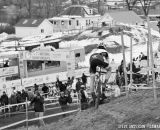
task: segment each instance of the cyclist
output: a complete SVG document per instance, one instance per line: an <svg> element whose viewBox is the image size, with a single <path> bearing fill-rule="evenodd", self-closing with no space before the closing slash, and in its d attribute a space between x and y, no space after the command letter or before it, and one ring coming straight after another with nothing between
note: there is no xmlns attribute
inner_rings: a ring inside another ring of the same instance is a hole
<svg viewBox="0 0 160 130"><path fill-rule="evenodd" d="M96 97L95 88L95 84L94 86L95 80L96 70L97 66L99 67L103 67L101 68L108 70L110 69L109 64L109 58L107 50L106 52L106 47L104 43L103 42L98 45L96 51L95 49L95 53L90 56L90 91L92 96L92 100L94 104L95 102ZM107 79L107 76L106 77Z"/></svg>

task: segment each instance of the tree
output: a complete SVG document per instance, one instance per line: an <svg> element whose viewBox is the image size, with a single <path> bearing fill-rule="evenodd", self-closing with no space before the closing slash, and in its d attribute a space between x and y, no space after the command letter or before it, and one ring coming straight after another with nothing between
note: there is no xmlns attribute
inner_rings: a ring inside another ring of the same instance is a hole
<svg viewBox="0 0 160 130"><path fill-rule="evenodd" d="M31 16L32 12L32 0L25 0L25 6L28 12L28 17L31 18L32 14Z"/></svg>
<svg viewBox="0 0 160 130"><path fill-rule="evenodd" d="M126 5L127 3L128 10L132 10L136 4L138 0L126 0Z"/></svg>

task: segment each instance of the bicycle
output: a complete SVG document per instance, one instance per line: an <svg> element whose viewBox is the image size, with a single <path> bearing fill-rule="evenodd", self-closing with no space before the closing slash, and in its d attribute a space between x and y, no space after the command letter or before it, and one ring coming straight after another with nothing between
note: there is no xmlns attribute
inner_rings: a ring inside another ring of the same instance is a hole
<svg viewBox="0 0 160 130"><path fill-rule="evenodd" d="M98 109L100 101L101 95L102 97L102 92L103 86L106 82L105 80L104 84L102 80L104 79L102 79L103 77L102 78L103 75L109 73L106 71L102 71L101 72L101 67L99 67L99 69L100 71L96 71L98 72L97 79L97 81L95 81L96 91L96 95L95 104L95 108Z"/></svg>

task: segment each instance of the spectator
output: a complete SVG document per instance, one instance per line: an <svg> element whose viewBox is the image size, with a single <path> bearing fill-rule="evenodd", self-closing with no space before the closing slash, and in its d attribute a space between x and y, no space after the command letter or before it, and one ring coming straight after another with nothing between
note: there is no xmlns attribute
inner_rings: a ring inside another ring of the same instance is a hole
<svg viewBox="0 0 160 130"><path fill-rule="evenodd" d="M61 93L63 90L63 93L66 89L66 87L60 80L59 85L59 89Z"/></svg>
<svg viewBox="0 0 160 130"><path fill-rule="evenodd" d="M56 88L59 89L60 88L59 85L60 87L60 82L59 77L57 77L56 84Z"/></svg>
<svg viewBox="0 0 160 130"><path fill-rule="evenodd" d="M80 91L80 95L81 99L80 97L81 101L81 110L83 110L87 109L88 105L88 95L85 89L85 87L86 86L82 85Z"/></svg>
<svg viewBox="0 0 160 130"><path fill-rule="evenodd" d="M42 91L43 91L45 97L46 99L49 91L49 88L47 87L45 83L43 83Z"/></svg>
<svg viewBox="0 0 160 130"><path fill-rule="evenodd" d="M17 104L17 100L16 93L13 91L11 94L10 101L9 99L10 104ZM11 112L15 112L16 110L16 106L12 106L11 108Z"/></svg>
<svg viewBox="0 0 160 130"><path fill-rule="evenodd" d="M71 82L72 82L70 78L71 77L68 77L67 84L69 86L71 86Z"/></svg>
<svg viewBox="0 0 160 130"><path fill-rule="evenodd" d="M1 99L1 105L3 106L8 105L9 102L8 97L5 91L3 91L3 94L0 99ZM8 109L6 107L5 111L3 110L2 112L8 112Z"/></svg>
<svg viewBox="0 0 160 130"><path fill-rule="evenodd" d="M124 72L123 65L123 61L122 59L121 64L118 68L119 73L120 75Z"/></svg>
<svg viewBox="0 0 160 130"><path fill-rule="evenodd" d="M82 77L82 82L85 87L86 87L87 79L87 77L83 72Z"/></svg>
<svg viewBox="0 0 160 130"><path fill-rule="evenodd" d="M63 112L64 111L68 108L67 107L68 97L66 97L64 92L61 92L60 94L59 103Z"/></svg>
<svg viewBox="0 0 160 130"><path fill-rule="evenodd" d="M6 61L4 65L4 67L9 67L9 61Z"/></svg>
<svg viewBox="0 0 160 130"><path fill-rule="evenodd" d="M27 92L23 89L22 90L21 96L22 98L22 102L26 102L26 97L28 102L29 98L29 97ZM25 108L25 104L24 103L23 108Z"/></svg>
<svg viewBox="0 0 160 130"><path fill-rule="evenodd" d="M36 84L34 84L34 92L39 90L39 86Z"/></svg>
<svg viewBox="0 0 160 130"><path fill-rule="evenodd" d="M22 102L25 102L27 97L27 101L29 98L28 94L23 88L22 92L21 97L22 95Z"/></svg>
<svg viewBox="0 0 160 130"><path fill-rule="evenodd" d="M20 91L17 91L16 95L17 103L21 103L22 101L22 96ZM17 110L20 110L21 106L19 105L18 104Z"/></svg>
<svg viewBox="0 0 160 130"><path fill-rule="evenodd" d="M81 87L82 83L82 81L81 83L80 78L76 79L78 80L76 84L76 90L78 93Z"/></svg>
<svg viewBox="0 0 160 130"><path fill-rule="evenodd" d="M31 102L31 106L34 102L34 109L36 117L43 117L44 113L44 99L37 90L35 93L35 96ZM40 119L39 122L41 126L45 126L45 124L43 120L44 119Z"/></svg>
<svg viewBox="0 0 160 130"><path fill-rule="evenodd" d="M121 80L120 82L120 76L118 70L116 70L116 83L119 87L121 83L120 84Z"/></svg>
<svg viewBox="0 0 160 130"><path fill-rule="evenodd" d="M33 100L34 96L34 94L31 90L30 88L28 91L28 100L31 101Z"/></svg>

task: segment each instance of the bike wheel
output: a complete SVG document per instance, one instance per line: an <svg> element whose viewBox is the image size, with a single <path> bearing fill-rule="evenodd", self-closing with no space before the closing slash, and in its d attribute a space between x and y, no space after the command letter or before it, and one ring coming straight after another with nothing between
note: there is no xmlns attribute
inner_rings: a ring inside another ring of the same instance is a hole
<svg viewBox="0 0 160 130"><path fill-rule="evenodd" d="M96 91L97 94L95 102L95 109L98 109L100 100L101 90L101 82L99 80L97 88L97 93Z"/></svg>

